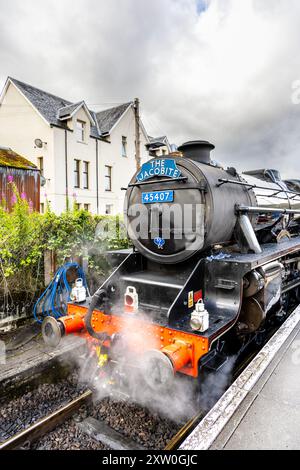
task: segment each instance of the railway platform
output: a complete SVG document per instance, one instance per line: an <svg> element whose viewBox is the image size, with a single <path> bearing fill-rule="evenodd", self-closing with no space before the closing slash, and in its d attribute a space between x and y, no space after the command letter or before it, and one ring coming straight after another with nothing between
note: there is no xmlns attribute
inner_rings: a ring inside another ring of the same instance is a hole
<svg viewBox="0 0 300 470"><path fill-rule="evenodd" d="M29 327L21 329L15 337L7 341L2 337L1 345L0 368L0 396L4 395L14 388L34 379L35 376L40 376L43 371L50 371L59 364L60 366L71 364L75 357L79 357L81 350L83 354L86 346L86 340L75 336L66 337L57 348L52 349L45 344L40 333L40 329L36 324Z"/></svg>
<svg viewBox="0 0 300 470"><path fill-rule="evenodd" d="M181 450L300 450L300 306L299 306L259 353L252 362L226 392L181 446Z"/></svg>

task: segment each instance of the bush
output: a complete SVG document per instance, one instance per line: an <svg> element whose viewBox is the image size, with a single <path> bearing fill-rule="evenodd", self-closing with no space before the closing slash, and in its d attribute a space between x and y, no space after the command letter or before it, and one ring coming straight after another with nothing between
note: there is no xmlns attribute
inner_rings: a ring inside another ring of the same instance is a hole
<svg viewBox="0 0 300 470"><path fill-rule="evenodd" d="M44 253L48 250L55 252L58 266L65 263L63 262L73 259L83 258L88 264L91 277L105 275L108 267L103 257L104 251L114 249L129 247L129 243L125 236L121 237L121 222L120 217L93 216L86 211L73 209L63 213L59 216L55 215L48 207L44 215L32 211L27 201L22 199L16 193L16 202L11 213L7 212L4 207L0 207L0 288L2 295L8 295L12 297L21 293L26 293L26 298L34 296L44 288ZM101 230L97 229L100 223ZM106 237L102 238L104 232ZM116 230L111 229L116 226Z"/></svg>

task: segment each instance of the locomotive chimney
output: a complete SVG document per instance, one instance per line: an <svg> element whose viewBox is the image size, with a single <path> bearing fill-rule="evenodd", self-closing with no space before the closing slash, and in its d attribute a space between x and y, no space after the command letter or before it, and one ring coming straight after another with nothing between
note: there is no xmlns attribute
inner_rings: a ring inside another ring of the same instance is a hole
<svg viewBox="0 0 300 470"><path fill-rule="evenodd" d="M206 164L211 165L211 160L210 155L211 151L215 149L215 146L207 141L198 140L194 141L190 141L185 143L177 149L182 152L184 157L193 160L197 162Z"/></svg>

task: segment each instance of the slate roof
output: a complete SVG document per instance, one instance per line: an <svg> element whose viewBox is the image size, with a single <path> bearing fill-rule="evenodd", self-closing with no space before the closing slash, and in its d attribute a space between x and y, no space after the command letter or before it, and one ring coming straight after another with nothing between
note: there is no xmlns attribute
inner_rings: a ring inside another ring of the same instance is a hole
<svg viewBox="0 0 300 470"><path fill-rule="evenodd" d="M67 125L63 118L72 113L78 106L85 102L74 103L44 91L25 83L10 77L9 79L22 93L32 104L45 119L50 124L67 130ZM103 134L109 134L111 130L132 103L133 102L129 102L116 107L112 108L96 113L90 110L89 111L98 126L91 126L91 136L97 138L101 138Z"/></svg>
<svg viewBox="0 0 300 470"><path fill-rule="evenodd" d="M58 118L58 110L62 108L67 106L72 105L72 103L64 99L41 90L37 88L17 80L13 78L9 77L9 78L33 105L46 120L50 124L64 128L66 128L66 123L61 122Z"/></svg>
<svg viewBox="0 0 300 470"><path fill-rule="evenodd" d="M155 137L153 137L149 136L149 141L152 143L158 143L156 142L166 143L168 141L167 136Z"/></svg>
<svg viewBox="0 0 300 470"><path fill-rule="evenodd" d="M58 117L62 119L66 117L71 115L78 107L84 103L82 100L81 102L73 104L63 107L58 110Z"/></svg>
<svg viewBox="0 0 300 470"><path fill-rule="evenodd" d="M164 146L167 146L168 149L171 150L171 147L168 140L167 136L155 137L148 136L150 143L146 146L150 149L158 149Z"/></svg>
<svg viewBox="0 0 300 470"><path fill-rule="evenodd" d="M103 134L109 134L114 126L118 121L121 117L133 103L131 102L130 102L96 113L96 117L100 131Z"/></svg>

